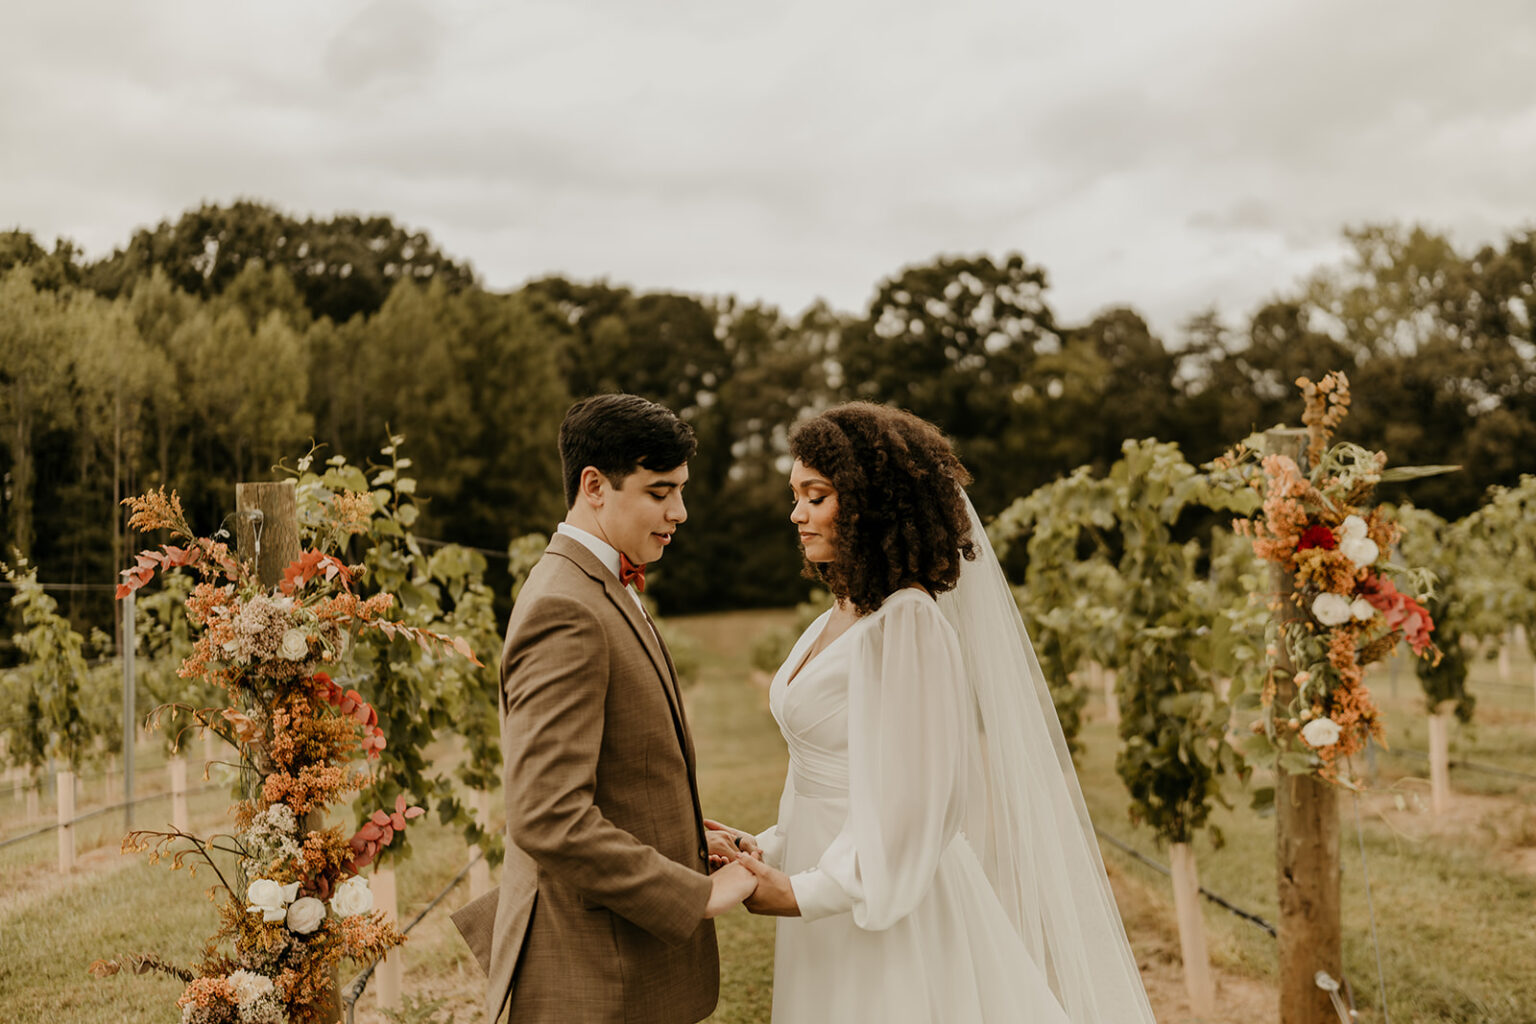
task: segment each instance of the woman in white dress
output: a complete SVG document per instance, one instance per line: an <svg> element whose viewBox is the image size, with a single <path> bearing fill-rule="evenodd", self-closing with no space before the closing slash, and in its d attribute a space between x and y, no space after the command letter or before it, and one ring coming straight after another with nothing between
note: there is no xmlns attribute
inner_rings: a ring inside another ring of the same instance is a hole
<svg viewBox="0 0 1536 1024"><path fill-rule="evenodd" d="M810 574L827 584L837 603L806 630L771 684L769 704L789 746L790 763L776 825L739 845L759 848L762 860L745 859L760 877L748 909L781 916L776 938L773 1020L782 1024L877 1022L881 1024L1067 1024L1140 1024L1153 1019L1109 889L1054 711L1005 580L962 487L970 478L937 428L908 413L855 402L803 422L791 433L793 512Z"/></svg>

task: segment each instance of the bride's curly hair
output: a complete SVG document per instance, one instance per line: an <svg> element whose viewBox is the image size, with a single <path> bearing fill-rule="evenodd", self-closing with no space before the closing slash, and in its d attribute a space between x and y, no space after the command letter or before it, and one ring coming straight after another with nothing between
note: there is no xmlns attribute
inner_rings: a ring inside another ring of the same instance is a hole
<svg viewBox="0 0 1536 1024"><path fill-rule="evenodd" d="M934 425L906 411L861 401L836 406L795 426L789 436L790 455L828 479L837 496L835 555L831 563L806 563L804 575L824 582L836 597L849 600L860 616L874 611L895 591L917 584L936 595L955 587L963 559L977 557L963 487L972 480L944 435Z"/></svg>

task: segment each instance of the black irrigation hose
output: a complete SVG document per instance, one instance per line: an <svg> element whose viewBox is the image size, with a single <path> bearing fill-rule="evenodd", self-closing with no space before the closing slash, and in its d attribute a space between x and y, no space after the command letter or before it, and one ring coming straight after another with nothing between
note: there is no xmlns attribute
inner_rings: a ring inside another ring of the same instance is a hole
<svg viewBox="0 0 1536 1024"><path fill-rule="evenodd" d="M352 1024L356 1001L362 996L367 984L380 961L376 960L371 963L344 987L342 999L347 1008L347 1024ZM407 934L456 887L483 856L483 854L470 860L470 861L402 930L402 934Z"/></svg>
<svg viewBox="0 0 1536 1024"><path fill-rule="evenodd" d="M95 809L72 819L69 824L73 826L100 816L151 801L171 797L171 791L165 791ZM60 827L57 821L36 830L0 840L0 849L55 831ZM199 787L187 790L187 797L216 788L222 788L224 784L218 783L208 783Z"/></svg>
<svg viewBox="0 0 1536 1024"><path fill-rule="evenodd" d="M1277 937L1276 926L1256 914L1238 907L1226 899L1201 886L1198 892L1209 901L1264 930L1273 938ZM1096 827L1095 831L1099 838L1146 865L1171 878L1170 868L1144 855L1129 845Z"/></svg>

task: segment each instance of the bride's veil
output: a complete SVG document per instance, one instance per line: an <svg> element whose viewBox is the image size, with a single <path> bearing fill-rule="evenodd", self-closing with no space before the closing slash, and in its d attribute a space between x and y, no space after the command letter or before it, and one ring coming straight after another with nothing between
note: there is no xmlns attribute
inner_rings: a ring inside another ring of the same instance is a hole
<svg viewBox="0 0 1536 1024"><path fill-rule="evenodd" d="M967 500L977 558L963 565L957 588L938 597L939 606L957 631L978 714L981 739L971 769L971 799L965 829L993 887L1023 940L1046 973L1069 1019L1076 1024L1132 1024L1155 1021L1107 879L1092 826L1052 698L1004 574L973 506Z"/></svg>

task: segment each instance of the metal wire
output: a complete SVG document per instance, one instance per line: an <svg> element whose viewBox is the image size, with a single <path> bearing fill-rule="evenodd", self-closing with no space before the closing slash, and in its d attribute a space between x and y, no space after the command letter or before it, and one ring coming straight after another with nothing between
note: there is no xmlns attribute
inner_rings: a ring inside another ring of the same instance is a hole
<svg viewBox="0 0 1536 1024"><path fill-rule="evenodd" d="M152 794L98 808L73 818L65 824L73 826L106 814L151 801L172 797L170 790L159 793ZM0 849L55 831L60 827L60 823L54 822L30 832L0 840ZM199 787L186 790L187 796L203 793L211 789L222 788L223 784L217 783L207 783Z"/></svg>
<svg viewBox="0 0 1536 1024"><path fill-rule="evenodd" d="M1532 774L1485 764L1458 759L1448 759L1447 765L1478 773L1517 779L1536 783L1536 774ZM1387 749L1386 753L1394 756L1426 762L1430 756L1425 752L1408 749L1403 750Z"/></svg>

